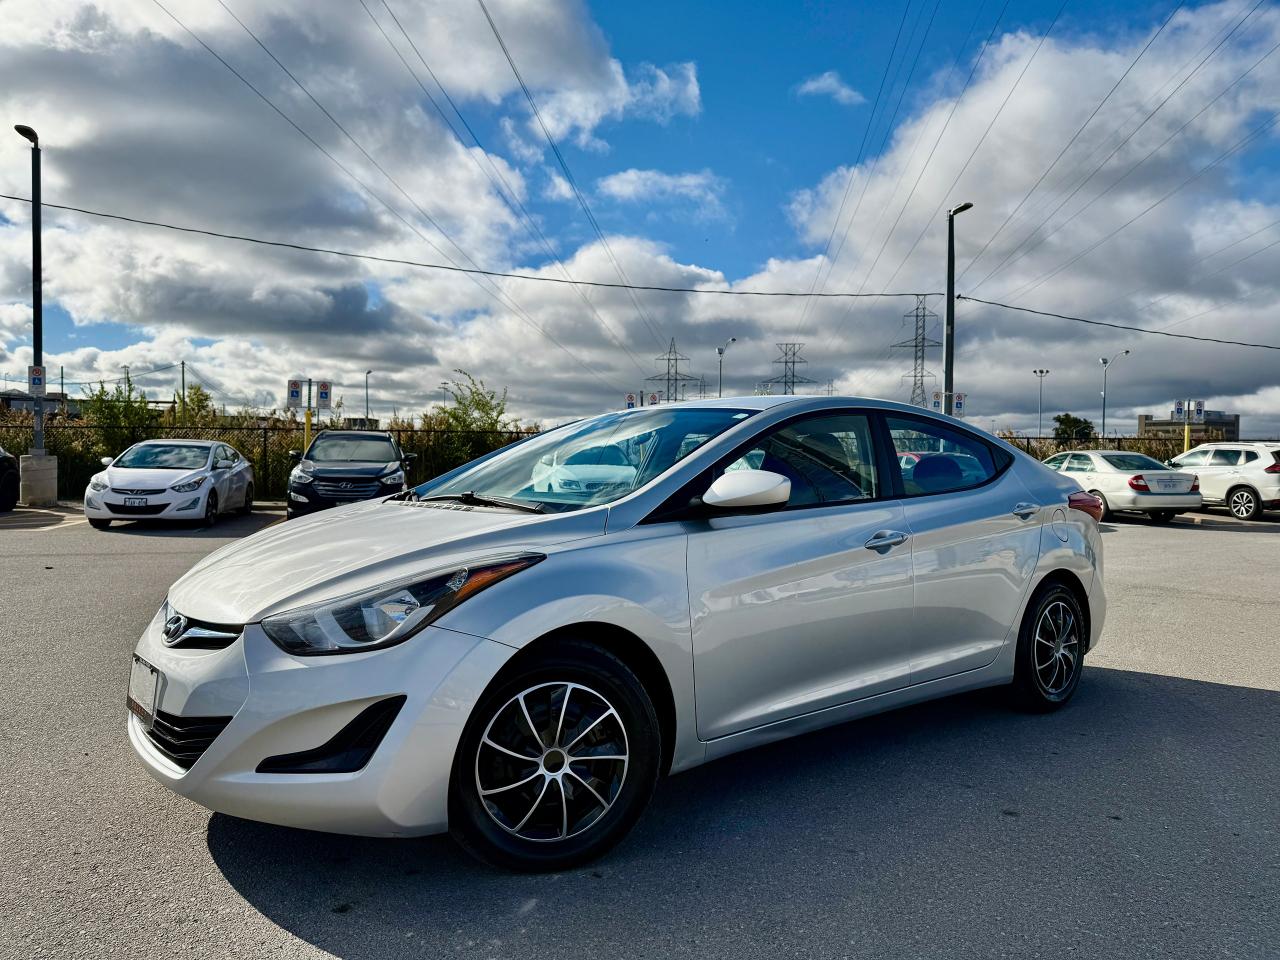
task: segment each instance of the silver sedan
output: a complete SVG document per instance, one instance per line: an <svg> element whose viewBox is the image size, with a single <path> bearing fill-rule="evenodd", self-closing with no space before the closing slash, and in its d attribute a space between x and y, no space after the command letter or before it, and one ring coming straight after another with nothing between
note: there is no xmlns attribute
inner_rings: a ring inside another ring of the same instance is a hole
<svg viewBox="0 0 1280 960"><path fill-rule="evenodd" d="M1027 710L1052 711L1071 699L1105 620L1098 500L1011 446L956 420L880 400L786 396L724 399L611 413L548 431L417 490L272 527L214 553L179 580L137 646L129 687L129 739L142 764L161 784L216 811L279 824L364 835L418 835L447 831L485 861L520 870L560 869L598 856L632 829L661 778L750 747L903 705L981 687L1002 686ZM625 460L626 481L546 489L546 466L600 455Z"/></svg>

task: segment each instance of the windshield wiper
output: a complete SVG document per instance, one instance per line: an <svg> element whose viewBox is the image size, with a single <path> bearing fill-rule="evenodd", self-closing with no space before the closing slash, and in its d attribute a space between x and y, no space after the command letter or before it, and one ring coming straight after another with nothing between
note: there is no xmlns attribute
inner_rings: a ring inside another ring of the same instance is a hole
<svg viewBox="0 0 1280 960"><path fill-rule="evenodd" d="M416 498L418 502L425 502L445 500L451 500L470 505L503 507L538 514L543 512L543 508L539 505L531 504L505 497L477 493L473 491L465 491L454 494L439 494Z"/></svg>

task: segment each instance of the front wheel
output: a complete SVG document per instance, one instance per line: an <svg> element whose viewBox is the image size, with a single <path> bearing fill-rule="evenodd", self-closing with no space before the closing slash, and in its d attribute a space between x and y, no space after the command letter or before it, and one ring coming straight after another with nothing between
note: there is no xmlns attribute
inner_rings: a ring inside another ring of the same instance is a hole
<svg viewBox="0 0 1280 960"><path fill-rule="evenodd" d="M1228 495L1227 504L1233 516L1241 520L1252 520L1257 518L1261 512L1261 506L1257 495L1251 488L1241 487L1232 490Z"/></svg>
<svg viewBox="0 0 1280 960"><path fill-rule="evenodd" d="M217 520L219 510L217 492L211 490L208 495L206 502L206 506L203 521L203 526L213 526Z"/></svg>
<svg viewBox="0 0 1280 960"><path fill-rule="evenodd" d="M1015 658L1014 697L1019 706L1033 712L1048 712L1060 708L1072 697L1079 683L1087 641L1085 616L1074 594L1060 583L1051 583L1041 588L1029 604L1021 626Z"/></svg>
<svg viewBox="0 0 1280 960"><path fill-rule="evenodd" d="M112 521L108 519L89 518L88 523L93 529L102 530L108 529L111 525Z"/></svg>
<svg viewBox="0 0 1280 960"><path fill-rule="evenodd" d="M626 836L649 802L659 775L663 747L654 704L636 674L614 654L583 640L559 640L528 657L482 697L473 710L456 753L450 785L450 831L458 842L473 855L492 865L525 872L562 870L598 857Z"/></svg>

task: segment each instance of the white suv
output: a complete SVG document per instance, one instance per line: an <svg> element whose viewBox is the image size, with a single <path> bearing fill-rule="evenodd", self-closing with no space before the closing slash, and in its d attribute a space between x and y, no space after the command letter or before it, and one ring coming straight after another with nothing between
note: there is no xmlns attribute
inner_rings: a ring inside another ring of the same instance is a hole
<svg viewBox="0 0 1280 960"><path fill-rule="evenodd" d="M1255 519L1266 509L1280 509L1280 442L1216 442L1203 444L1169 461L1177 469L1195 472L1199 476L1201 491L1205 504L1225 505L1237 519Z"/></svg>

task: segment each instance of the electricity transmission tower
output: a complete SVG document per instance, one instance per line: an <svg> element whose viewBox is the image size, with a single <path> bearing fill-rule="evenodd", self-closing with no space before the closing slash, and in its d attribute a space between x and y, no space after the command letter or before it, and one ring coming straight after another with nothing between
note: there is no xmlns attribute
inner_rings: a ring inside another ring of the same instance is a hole
<svg viewBox="0 0 1280 960"><path fill-rule="evenodd" d="M667 352L655 358L659 363L666 363L666 371L647 378L647 382L663 383L661 392L662 402L674 402L685 398L689 384L698 382L700 378L681 371L680 364L688 362L689 358L678 353L674 338L672 338Z"/></svg>
<svg viewBox="0 0 1280 960"><path fill-rule="evenodd" d="M809 384L818 382L813 379L796 372L796 365L808 362L799 355L805 344L796 342L776 343L781 352L781 356L772 362L782 365L782 373L762 382L766 384L781 384L783 395L794 395L796 384Z"/></svg>
<svg viewBox="0 0 1280 960"><path fill-rule="evenodd" d="M929 337L927 332L930 325L938 320L938 315L927 308L925 297L918 294L914 310L904 315L904 320L914 321L914 337L891 345L895 349L911 349L913 353L913 367L912 372L901 377L904 381L910 379L912 384L910 404L922 407L927 406L925 387L925 379L935 379L935 374L925 369L925 357L927 349L941 346L940 342Z"/></svg>

